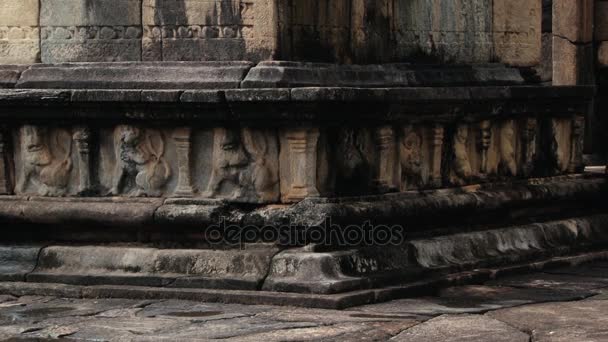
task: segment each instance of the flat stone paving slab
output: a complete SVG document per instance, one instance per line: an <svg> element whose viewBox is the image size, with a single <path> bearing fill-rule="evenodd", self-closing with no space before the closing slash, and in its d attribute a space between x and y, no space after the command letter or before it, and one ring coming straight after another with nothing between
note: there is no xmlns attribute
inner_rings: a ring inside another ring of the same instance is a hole
<svg viewBox="0 0 608 342"><path fill-rule="evenodd" d="M608 270L608 263L595 263L590 265L498 279L485 284L446 288L433 296L407 299L340 310L311 309L279 306L208 303L184 300L88 299L70 299L53 296L24 296L17 293L0 295L0 341L15 340L109 341L114 340L137 341L205 341L216 340L239 341L464 341L608 341L608 275L602 270ZM594 269L600 270L595 276L586 276Z"/></svg>

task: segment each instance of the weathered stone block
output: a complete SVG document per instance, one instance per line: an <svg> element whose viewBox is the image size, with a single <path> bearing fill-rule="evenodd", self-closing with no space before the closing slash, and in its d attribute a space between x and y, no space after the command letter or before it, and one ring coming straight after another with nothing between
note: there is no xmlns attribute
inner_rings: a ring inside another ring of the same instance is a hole
<svg viewBox="0 0 608 342"><path fill-rule="evenodd" d="M465 63L486 62L491 60L493 47L492 36L492 11L491 2L475 0L466 0L458 2L447 0L414 0L410 1L394 1L394 19L396 47L396 57L428 61L439 60Z"/></svg>
<svg viewBox="0 0 608 342"><path fill-rule="evenodd" d="M38 19L39 7L38 0L0 0L0 64L23 64L34 63L39 61L40 56Z"/></svg>
<svg viewBox="0 0 608 342"><path fill-rule="evenodd" d="M594 0L579 0L575 1L569 0L553 0L553 34L557 36L568 40L572 42L583 43L590 43L593 39Z"/></svg>
<svg viewBox="0 0 608 342"><path fill-rule="evenodd" d="M572 85L589 84L592 79L592 72L594 63L593 48L592 44L585 44L581 45L572 43L568 40L554 35L553 40L553 85Z"/></svg>
<svg viewBox="0 0 608 342"><path fill-rule="evenodd" d="M542 4L541 0L495 0L493 3L493 25L495 54L497 59L502 62L512 65L519 66L533 66L540 63L541 53L541 40Z"/></svg>
<svg viewBox="0 0 608 342"><path fill-rule="evenodd" d="M211 60L249 60L256 61L266 59L273 55L275 47L273 38L275 30L271 27L277 26L273 16L274 8L274 1L268 0L251 1L237 0L222 1L218 0L143 0L143 23L144 27L143 48L143 59L154 61L161 60L176 61Z"/></svg>
<svg viewBox="0 0 608 342"><path fill-rule="evenodd" d="M137 61L141 59L141 0L125 0L121 1L105 0L42 0L40 16L42 61L46 63L53 63L75 61Z"/></svg>
<svg viewBox="0 0 608 342"><path fill-rule="evenodd" d="M608 40L608 1L596 1L594 12L595 12L595 20L594 24L595 30L595 41L603 41Z"/></svg>
<svg viewBox="0 0 608 342"><path fill-rule="evenodd" d="M608 42L602 42L599 47L598 52L598 62L601 66L605 67L608 66Z"/></svg>

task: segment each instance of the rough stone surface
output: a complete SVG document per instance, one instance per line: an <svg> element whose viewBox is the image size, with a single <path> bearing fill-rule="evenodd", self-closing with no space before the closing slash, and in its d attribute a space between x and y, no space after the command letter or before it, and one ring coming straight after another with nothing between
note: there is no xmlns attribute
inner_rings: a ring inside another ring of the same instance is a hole
<svg viewBox="0 0 608 342"><path fill-rule="evenodd" d="M511 65L524 67L537 65L541 63L541 37L542 31L541 27L542 5L541 0L497 0L493 2L493 36L495 53L497 60Z"/></svg>
<svg viewBox="0 0 608 342"><path fill-rule="evenodd" d="M568 40L573 43L588 43L592 42L594 25L593 26L595 0L582 0L573 2L569 0L553 0L553 34L564 39Z"/></svg>
<svg viewBox="0 0 608 342"><path fill-rule="evenodd" d="M594 28L595 29L594 36L595 41L608 41L608 1L601 1L596 1L594 11L595 15Z"/></svg>
<svg viewBox="0 0 608 342"><path fill-rule="evenodd" d="M99 89L180 89L237 88L252 64L247 62L217 62L203 63L151 62L149 63L107 63L44 65L31 67L22 74L17 87L22 88L67 88L84 89L88 88Z"/></svg>
<svg viewBox="0 0 608 342"><path fill-rule="evenodd" d="M605 328L608 322L605 316L600 313L608 309L608 301L602 300L588 300L583 302L541 304L501 310L487 314L487 316L503 321L511 326L531 333L534 341L601 341L608 339L608 333Z"/></svg>
<svg viewBox="0 0 608 342"><path fill-rule="evenodd" d="M592 68L594 64L593 62L594 56L592 44L577 44L573 43L567 39L554 35L552 44L553 54L553 85L567 85L590 84L593 78Z"/></svg>
<svg viewBox="0 0 608 342"><path fill-rule="evenodd" d="M40 61L40 54L39 5L39 0L2 0L0 3L0 63L5 64L28 64L35 63Z"/></svg>
<svg viewBox="0 0 608 342"><path fill-rule="evenodd" d="M608 67L608 41L604 41L606 42L601 42L598 49L598 61L601 66Z"/></svg>
<svg viewBox="0 0 608 342"><path fill-rule="evenodd" d="M504 323L494 319L486 317L462 315L460 316L451 316L447 315L433 319L409 329L391 339L391 341L414 341L418 342L445 341L457 341L461 342L470 341L487 341L488 336L492 336L492 341L526 342L530 340L528 335Z"/></svg>
<svg viewBox="0 0 608 342"><path fill-rule="evenodd" d="M250 1L232 0L228 1L172 0L143 0L143 23L144 30L142 59L153 61L163 60L168 61L227 60L246 60L257 61L267 59L273 55L275 48L271 34L275 32L276 18L275 2L270 0Z"/></svg>
<svg viewBox="0 0 608 342"><path fill-rule="evenodd" d="M37 263L38 256L41 248L40 246L0 246L0 279L3 281L19 281L24 279L27 274L33 271Z"/></svg>
<svg viewBox="0 0 608 342"><path fill-rule="evenodd" d="M85 62L103 61L107 62L120 61L141 61L141 41L142 37L141 14L141 0L128 0L117 2L110 0L96 0L92 1L78 0L42 0L40 14L41 38L41 54L42 62L47 63L70 62L76 61Z"/></svg>

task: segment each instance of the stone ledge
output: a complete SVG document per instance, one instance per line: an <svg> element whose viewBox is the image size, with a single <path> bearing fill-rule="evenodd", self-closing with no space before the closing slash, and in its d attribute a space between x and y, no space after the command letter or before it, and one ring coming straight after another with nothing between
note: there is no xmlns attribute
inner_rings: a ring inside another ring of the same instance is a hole
<svg viewBox="0 0 608 342"><path fill-rule="evenodd" d="M396 222L423 222L426 217L437 217L438 213L460 213L460 219L470 213L478 217L485 212L491 212L512 207L533 209L535 205L575 202L583 203L601 198L608 184L603 176L579 176L575 175L527 180L508 184L483 184L459 188L410 192L373 196L336 199L307 199L295 205L277 205L243 208L224 201L186 199L91 197L81 198L0 196L0 221L12 224L22 223L66 225L79 223L95 226L125 226L138 227L155 225L162 226L173 225L201 227L205 225L218 223L220 217L233 218L235 224L280 225L291 222L305 226L321 225L328 217L337 223L354 221L360 223L372 217L385 223Z"/></svg>
<svg viewBox="0 0 608 342"><path fill-rule="evenodd" d="M599 260L608 260L608 252L593 252L566 257L557 257L535 262L489 269L478 269L474 271L450 274L400 285L386 286L382 288L327 295L260 291L226 290L130 286L108 285L86 286L51 283L11 282L0 282L0 294L5 294L17 296L32 295L55 296L71 298L119 298L142 299L178 299L231 304L257 304L332 309L344 309L355 306L387 301L394 299L432 294L439 289L447 287L468 284L480 284L488 280L503 276L560 267L575 266Z"/></svg>

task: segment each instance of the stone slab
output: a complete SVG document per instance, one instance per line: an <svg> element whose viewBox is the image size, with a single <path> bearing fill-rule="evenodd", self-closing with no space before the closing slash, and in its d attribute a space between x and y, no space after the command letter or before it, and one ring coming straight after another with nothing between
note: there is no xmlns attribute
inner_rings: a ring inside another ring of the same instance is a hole
<svg viewBox="0 0 608 342"><path fill-rule="evenodd" d="M125 0L118 3L110 0L42 0L40 9L41 41L41 58L43 63L52 63L78 61L85 62L104 61L108 62L121 61L141 61L141 39L142 35L141 18L141 0Z"/></svg>
<svg viewBox="0 0 608 342"><path fill-rule="evenodd" d="M554 35L552 44L553 54L553 85L564 85L591 84L592 78L593 61L595 59L593 46L591 43L587 44L575 44L559 36Z"/></svg>
<svg viewBox="0 0 608 342"><path fill-rule="evenodd" d="M0 3L0 64L26 64L35 63L40 61L39 16L39 0L2 0Z"/></svg>
<svg viewBox="0 0 608 342"><path fill-rule="evenodd" d="M488 341L488 336L492 336L492 341L509 342L526 342L530 340L529 335L493 318L473 315L460 315L456 316L447 315L435 318L406 330L391 339L391 341L434 342L434 341L477 342Z"/></svg>
<svg viewBox="0 0 608 342"><path fill-rule="evenodd" d="M210 0L143 0L143 25L144 29L142 58L146 61L177 61L244 60L257 61L270 58L275 51L274 40L267 35L276 30L274 2L269 0L249 1L234 0L228 1Z"/></svg>
<svg viewBox="0 0 608 342"><path fill-rule="evenodd" d="M540 64L541 60L541 40L542 30L541 26L542 10L542 0L495 0L493 3L493 39L495 55L497 60L507 64L522 67L528 67Z"/></svg>
<svg viewBox="0 0 608 342"><path fill-rule="evenodd" d="M22 72L27 68L26 66L12 65L0 65L0 88L13 88L17 82Z"/></svg>
<svg viewBox="0 0 608 342"><path fill-rule="evenodd" d="M507 68L501 65L483 65L468 67L447 67L417 66L406 64L395 64L356 66L347 66L328 64L288 62L261 62L253 68L242 83L242 88L269 88L341 86L342 87L376 87L380 88L393 87L455 86L478 85L509 85L522 84L523 80L518 70Z"/></svg>
<svg viewBox="0 0 608 342"><path fill-rule="evenodd" d="M39 246L10 246L6 245L4 246L0 246L0 281L22 281L26 275L33 271L37 263L38 257L41 247Z"/></svg>
<svg viewBox="0 0 608 342"><path fill-rule="evenodd" d="M252 64L245 62L213 62L185 63L175 62L160 63L151 62L149 63L98 63L76 64L44 65L32 67L22 74L17 87L22 88L35 88L116 89L203 89L226 88L237 88Z"/></svg>
<svg viewBox="0 0 608 342"><path fill-rule="evenodd" d="M546 288L577 291L589 291L596 292L601 288L608 287L608 279L593 277L584 277L579 275L563 274L536 273L532 274L522 275L502 278L488 282L487 285L496 286L508 286L522 288Z"/></svg>
<svg viewBox="0 0 608 342"><path fill-rule="evenodd" d="M582 0L573 2L569 0L553 0L553 33L554 35L568 40L573 43L590 43L593 41L594 19L594 5L599 1L591 0Z"/></svg>
<svg viewBox="0 0 608 342"><path fill-rule="evenodd" d="M487 316L504 322L515 328L532 332L532 341L553 341L557 342L576 341L602 341L608 339L608 334L605 328L608 324L608 320L605 315L599 314L608 310L608 301L602 300L588 300L576 302L540 304L507 309L486 313Z"/></svg>

